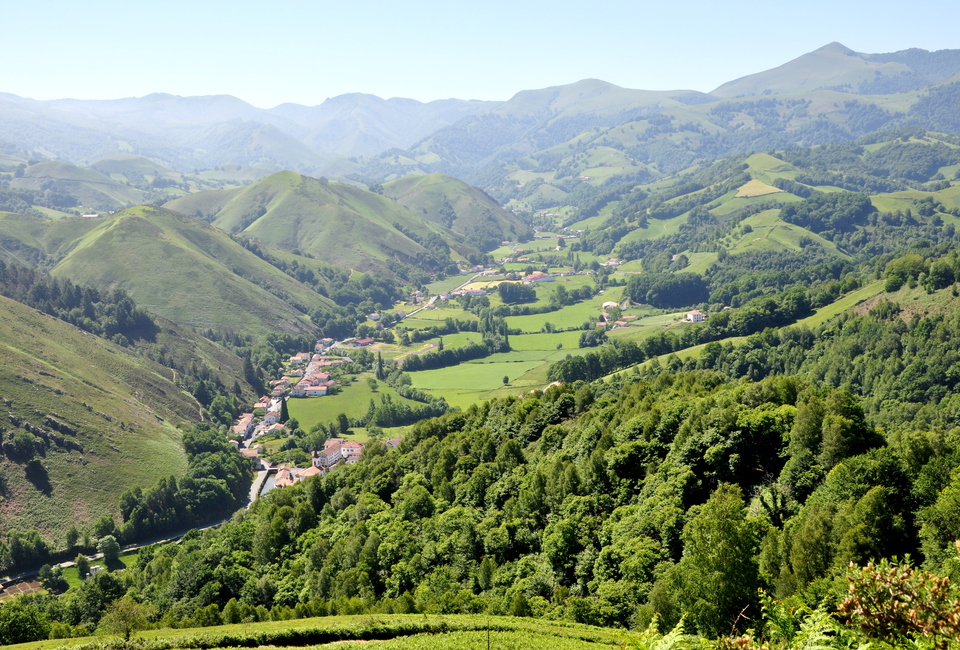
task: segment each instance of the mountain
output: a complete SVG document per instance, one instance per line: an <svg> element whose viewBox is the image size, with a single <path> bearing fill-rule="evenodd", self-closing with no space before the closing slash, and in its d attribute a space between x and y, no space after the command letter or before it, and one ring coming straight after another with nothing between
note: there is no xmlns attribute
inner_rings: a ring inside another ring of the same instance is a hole
<svg viewBox="0 0 960 650"><path fill-rule="evenodd" d="M839 43L834 42L775 68L725 83L711 92L714 97L727 98L772 94L795 95L824 89L861 94L881 95L916 90L933 84L960 73L960 50L942 50L934 53L916 49L887 54L864 54L855 52Z"/></svg>
<svg viewBox="0 0 960 650"><path fill-rule="evenodd" d="M282 249L297 250L330 264L363 271L387 272L391 261L415 265L428 252L421 241L430 235L443 232L443 228L408 210L398 203L378 194L344 184L331 183L288 171L278 173L242 188L189 195L168 203L164 207L207 221L228 232L257 240ZM450 233L445 233L450 243L457 243Z"/></svg>
<svg viewBox="0 0 960 650"><path fill-rule="evenodd" d="M7 450L0 460L3 496L0 507L5 532L13 528L37 528L60 546L69 523L89 524L102 515L114 515L121 492L136 487L149 487L165 476L182 473L186 465L177 424L197 419L198 403L174 383L174 372L126 349L5 297L0 299L0 396L5 402L5 442L12 443L14 435L27 438L35 447L33 454ZM28 455L36 455L40 463L30 466Z"/></svg>
<svg viewBox="0 0 960 650"><path fill-rule="evenodd" d="M104 289L122 288L143 307L172 321L201 330L241 331L260 336L270 332L310 333L314 331L307 314L331 304L328 300L244 248L225 233L198 220L163 209L140 206L97 219L69 218L51 221L23 215L0 214L0 249L7 258L41 265L53 275Z"/></svg>
<svg viewBox="0 0 960 650"><path fill-rule="evenodd" d="M282 104L261 114L259 119L272 124L297 137L315 150L346 156L371 156L392 148L406 148L439 128L453 123L462 118L486 111L500 103L492 101L467 101L452 99L423 103L410 99L399 98L383 99L370 94L352 93L328 99L318 106L310 107L294 104Z"/></svg>
<svg viewBox="0 0 960 650"><path fill-rule="evenodd" d="M383 186L384 195L395 200L409 210L464 236L476 247L488 250L499 246L501 240L508 239L514 241L529 239L533 234L530 228L512 213L504 209L494 200L482 191L450 176L440 174L402 177Z"/></svg>
<svg viewBox="0 0 960 650"><path fill-rule="evenodd" d="M499 106L441 129L405 151L389 151L349 169L340 163L330 167L351 178L386 181L406 175L440 172L453 175L485 190L507 208L528 211L577 206L592 189L661 178L702 163L737 154L851 141L870 133L893 128L920 128L960 134L960 121L952 114L958 92L950 82L960 74L960 50L909 50L886 54L860 54L835 42L778 67L724 84L710 94L691 91L654 92L623 89L599 80L584 80L570 85L521 92Z"/></svg>
<svg viewBox="0 0 960 650"><path fill-rule="evenodd" d="M453 99L425 103L399 98L385 100L371 95L353 94L328 99L322 105L310 107L287 103L265 111L229 95L182 97L159 93L143 97L112 100L71 100L38 101L0 92L0 140L9 141L9 146L77 164L90 163L99 159L125 153L154 159L181 171L238 163L319 172L336 156L373 155L391 147L407 147L438 128L494 106L499 102L466 101Z"/></svg>

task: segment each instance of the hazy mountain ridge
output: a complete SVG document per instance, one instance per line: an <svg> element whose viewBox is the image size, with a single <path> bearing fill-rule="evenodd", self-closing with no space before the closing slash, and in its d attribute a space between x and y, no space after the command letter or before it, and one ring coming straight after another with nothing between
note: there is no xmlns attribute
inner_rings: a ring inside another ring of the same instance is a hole
<svg viewBox="0 0 960 650"><path fill-rule="evenodd" d="M225 163L270 164L302 171L318 171L335 156L373 155L388 148L409 146L435 129L498 103L450 99L426 103L397 98L385 100L369 95L353 94L333 98L314 108L287 103L266 111L228 95L185 97L157 93L140 98L112 100L66 100L40 101L0 93L0 137L15 147L83 165L117 153L133 153L164 162L180 170L217 166Z"/></svg>
<svg viewBox="0 0 960 650"><path fill-rule="evenodd" d="M401 171L439 171L481 179L484 167L564 143L590 127L612 127L654 113L754 96L794 96L833 90L888 109L916 101L903 97L960 75L960 50L927 51L916 48L893 53L859 54L836 42L779 66L722 84L709 94L691 90L651 91L628 89L594 79L549 88L520 91L506 102L450 99L427 102L354 93L337 96L311 107L288 103L262 110L230 95L183 97L160 93L116 100L71 100L38 101L0 93L0 139L19 149L83 165L119 153L135 153L184 171L228 163L265 164L312 174L356 173L386 179L393 171L376 160L353 163L352 158L408 149L413 161L400 164ZM899 98L879 101L876 97L891 95Z"/></svg>

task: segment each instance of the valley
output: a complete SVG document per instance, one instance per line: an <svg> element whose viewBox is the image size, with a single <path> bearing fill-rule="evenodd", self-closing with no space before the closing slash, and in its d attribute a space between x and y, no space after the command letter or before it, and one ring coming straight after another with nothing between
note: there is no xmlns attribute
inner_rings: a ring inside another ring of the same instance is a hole
<svg viewBox="0 0 960 650"><path fill-rule="evenodd" d="M800 648L954 648L960 607L957 509L960 473L960 50L859 53L835 42L785 64L702 91L637 91L594 79L518 93L503 102L386 100L356 93L320 104L259 109L228 96L42 101L0 95L0 198L0 573L36 573L36 584L0 588L0 643L34 648L111 646L164 648L367 644L382 648L481 647ZM879 624L887 596L911 602L914 619Z"/></svg>

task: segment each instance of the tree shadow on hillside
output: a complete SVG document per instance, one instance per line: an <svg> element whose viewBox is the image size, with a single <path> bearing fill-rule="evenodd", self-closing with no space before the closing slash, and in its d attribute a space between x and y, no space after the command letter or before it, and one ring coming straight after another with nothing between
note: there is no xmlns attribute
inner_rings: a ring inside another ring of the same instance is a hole
<svg viewBox="0 0 960 650"><path fill-rule="evenodd" d="M50 496L52 492L52 487L46 470L39 459L33 459L27 463L25 470L26 479L38 490L46 496Z"/></svg>

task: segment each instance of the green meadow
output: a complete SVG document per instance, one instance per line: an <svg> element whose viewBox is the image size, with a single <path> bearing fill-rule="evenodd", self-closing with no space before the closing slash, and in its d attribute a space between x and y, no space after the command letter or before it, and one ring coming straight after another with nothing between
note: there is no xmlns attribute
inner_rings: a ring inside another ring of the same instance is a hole
<svg viewBox="0 0 960 650"><path fill-rule="evenodd" d="M334 395L309 398L291 398L288 402L289 416L297 419L302 429L308 430L316 423L328 423L336 420L339 414L343 413L352 419L361 417L367 413L371 399L378 404L382 396L388 395L396 402L405 403L413 406L419 403L401 397L395 390L382 381L373 390L368 384L368 379L373 377L373 373L362 373L340 387L340 392Z"/></svg>

